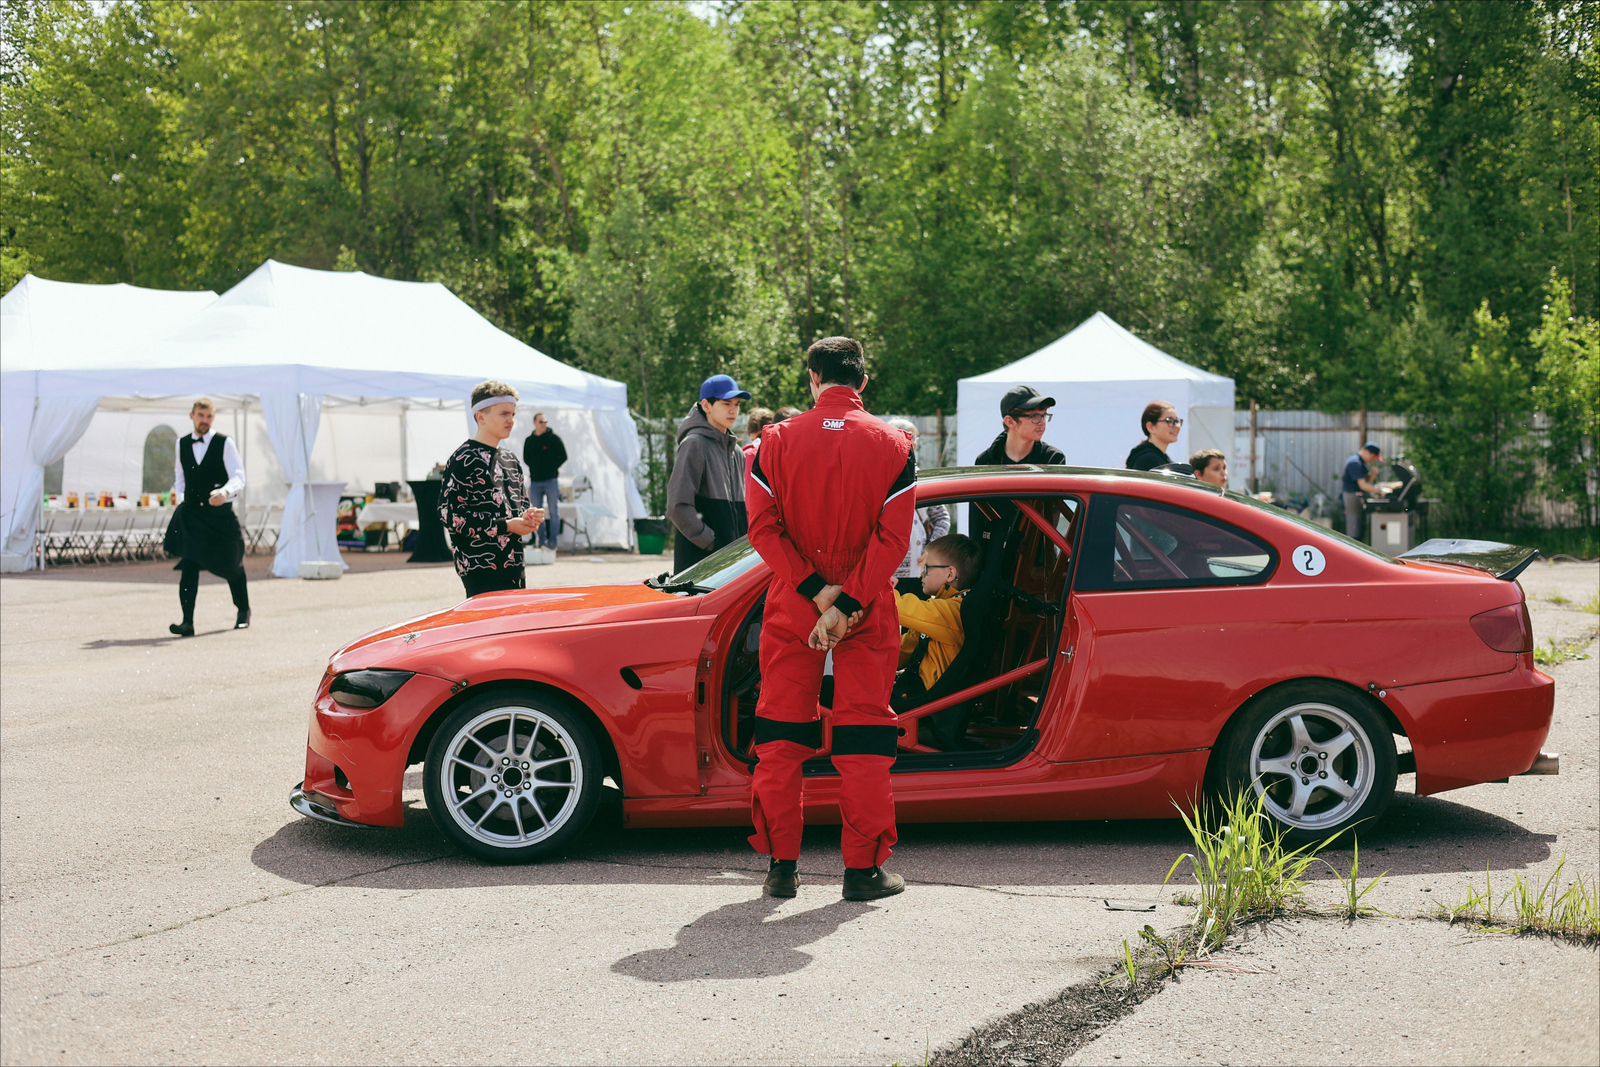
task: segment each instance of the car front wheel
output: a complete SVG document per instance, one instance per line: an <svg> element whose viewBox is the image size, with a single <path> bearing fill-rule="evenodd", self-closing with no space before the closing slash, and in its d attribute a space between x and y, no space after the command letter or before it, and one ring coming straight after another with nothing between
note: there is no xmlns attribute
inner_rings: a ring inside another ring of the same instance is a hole
<svg viewBox="0 0 1600 1067"><path fill-rule="evenodd" d="M1362 696L1330 682L1294 682L1266 692L1241 710L1220 738L1217 752L1220 786L1225 797L1248 788L1261 800L1263 810L1286 834L1286 840L1295 845L1318 843L1382 814L1392 799L1397 775L1397 758L1392 732Z"/></svg>
<svg viewBox="0 0 1600 1067"><path fill-rule="evenodd" d="M424 792L431 817L452 842L475 857L498 862L526 862L564 847L585 830L597 808L603 774L598 749L585 722L558 702L531 692L500 690L469 699L442 723L430 746L424 774Z"/></svg>

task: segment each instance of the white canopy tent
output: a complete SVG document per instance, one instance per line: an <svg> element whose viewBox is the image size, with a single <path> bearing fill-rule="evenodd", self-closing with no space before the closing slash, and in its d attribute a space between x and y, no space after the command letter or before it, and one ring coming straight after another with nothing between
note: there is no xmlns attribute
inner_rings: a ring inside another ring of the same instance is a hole
<svg viewBox="0 0 1600 1067"><path fill-rule="evenodd" d="M1057 401L1044 440L1062 450L1069 465L1122 468L1128 453L1142 438L1137 425L1145 404L1158 399L1173 403L1186 424L1168 455L1178 462L1200 448L1217 448L1230 455L1233 447L1234 383L1231 379L1190 366L1133 334L1099 311L1069 333L1027 357L993 371L958 381L957 462L970 465L1002 429L1000 402L1007 390L1019 384L1030 385Z"/></svg>
<svg viewBox="0 0 1600 1067"><path fill-rule="evenodd" d="M45 468L61 460L89 424L98 406L98 397L41 387L40 376L65 372L81 372L104 365L115 352L180 322L217 299L212 291L185 292L150 289L121 284L102 285L63 283L28 275L0 299L0 486L0 551L11 557L27 556L37 534Z"/></svg>
<svg viewBox="0 0 1600 1067"><path fill-rule="evenodd" d="M148 415L162 411L180 424L192 396L205 394L232 410L248 468L266 468L264 480L252 469L247 479L285 502L274 575L294 576L301 560L335 558L335 547L317 542L323 527L313 522L308 482L348 477L352 464L373 481L419 476L455 448L469 425L465 400L474 384L491 377L518 387L524 424L536 408L548 410L575 461L594 486L594 501L613 513L590 531L594 544L629 544L632 519L644 511L631 475L639 456L637 433L626 406L626 385L568 367L504 333L439 284L389 281L357 272L316 271L268 261L229 291L182 321L141 339L91 366L51 364L15 381L40 401L73 398L82 406ZM8 398L14 377L8 352L3 367ZM336 447L318 443L326 423ZM376 471L387 454L393 469ZM271 448L251 448L258 436ZM388 415L388 427L372 416ZM122 441L138 435L123 429ZM230 430L219 412L219 428Z"/></svg>

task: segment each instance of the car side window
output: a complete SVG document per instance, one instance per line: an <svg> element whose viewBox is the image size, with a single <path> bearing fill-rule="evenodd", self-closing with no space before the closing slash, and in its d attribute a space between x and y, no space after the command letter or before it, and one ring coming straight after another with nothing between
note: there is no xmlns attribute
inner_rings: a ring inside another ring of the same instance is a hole
<svg viewBox="0 0 1600 1067"><path fill-rule="evenodd" d="M1096 496L1091 505L1083 555L1074 586L1081 590L1107 590L1197 587L1258 584L1269 578L1277 563L1277 554L1269 544L1235 526L1188 509L1130 497Z"/></svg>

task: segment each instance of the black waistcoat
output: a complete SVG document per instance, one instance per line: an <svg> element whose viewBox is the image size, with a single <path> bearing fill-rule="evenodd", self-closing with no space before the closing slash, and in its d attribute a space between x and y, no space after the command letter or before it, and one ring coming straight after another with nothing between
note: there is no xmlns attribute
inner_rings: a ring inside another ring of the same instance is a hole
<svg viewBox="0 0 1600 1067"><path fill-rule="evenodd" d="M192 435L186 435L179 443L179 460L183 470L185 482L184 499L202 506L209 506L209 498L214 491L226 484L228 475L223 458L227 437L220 433L215 433L201 461L197 463L193 457L194 449Z"/></svg>

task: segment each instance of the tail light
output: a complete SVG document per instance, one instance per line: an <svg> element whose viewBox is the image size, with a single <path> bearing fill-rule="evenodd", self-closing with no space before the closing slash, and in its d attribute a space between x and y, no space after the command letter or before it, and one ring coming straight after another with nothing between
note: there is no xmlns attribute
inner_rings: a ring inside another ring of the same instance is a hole
<svg viewBox="0 0 1600 1067"><path fill-rule="evenodd" d="M1532 651L1534 645L1531 620L1524 602L1487 611L1474 616L1470 620L1473 628L1480 638L1491 648L1501 652L1519 653Z"/></svg>

